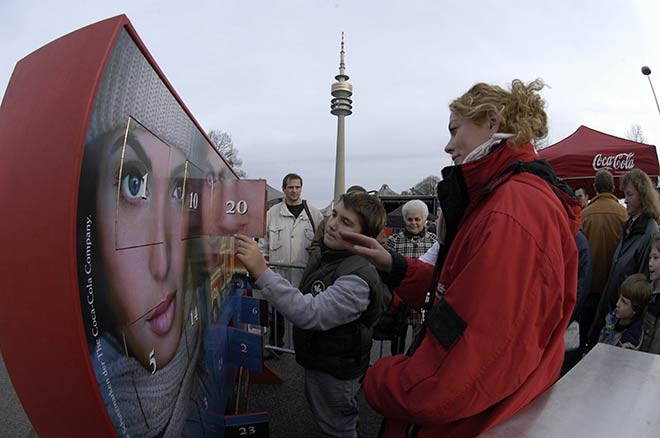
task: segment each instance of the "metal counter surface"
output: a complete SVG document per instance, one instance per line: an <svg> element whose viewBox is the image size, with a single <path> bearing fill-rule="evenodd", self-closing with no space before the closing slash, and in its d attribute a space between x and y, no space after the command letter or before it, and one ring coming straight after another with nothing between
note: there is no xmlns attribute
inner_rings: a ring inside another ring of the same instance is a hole
<svg viewBox="0 0 660 438"><path fill-rule="evenodd" d="M601 344L597 344L573 369L527 407L508 420L480 436L484 438L508 438L519 437L552 438L612 436L643 438L660 437L660 356Z"/></svg>

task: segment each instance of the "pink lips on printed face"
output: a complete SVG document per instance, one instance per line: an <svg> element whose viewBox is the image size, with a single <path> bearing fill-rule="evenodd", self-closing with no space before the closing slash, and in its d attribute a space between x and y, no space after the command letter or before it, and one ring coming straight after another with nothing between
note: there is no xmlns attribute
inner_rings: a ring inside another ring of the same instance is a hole
<svg viewBox="0 0 660 438"><path fill-rule="evenodd" d="M167 334L170 330L173 324L176 307L175 297L177 292L173 292L162 302L155 308L153 314L147 321L152 331L157 335L162 336Z"/></svg>

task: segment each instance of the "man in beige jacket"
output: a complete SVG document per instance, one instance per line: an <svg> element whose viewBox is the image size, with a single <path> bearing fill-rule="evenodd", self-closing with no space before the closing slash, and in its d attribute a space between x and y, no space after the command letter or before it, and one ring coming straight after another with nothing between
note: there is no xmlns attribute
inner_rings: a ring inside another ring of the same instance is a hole
<svg viewBox="0 0 660 438"><path fill-rule="evenodd" d="M263 254L268 256L270 262L278 273L290 282L294 287L298 287L305 267L309 258L308 249L314 236L316 227L323 218L319 210L308 204L302 197L303 178L293 172L285 176L282 183L282 189L285 195L284 200L270 208L267 213L267 232L265 237L259 241L259 246ZM281 314L275 313L271 326L270 344L279 347L283 347L284 319ZM295 267L283 267L277 268L277 264L291 265Z"/></svg>

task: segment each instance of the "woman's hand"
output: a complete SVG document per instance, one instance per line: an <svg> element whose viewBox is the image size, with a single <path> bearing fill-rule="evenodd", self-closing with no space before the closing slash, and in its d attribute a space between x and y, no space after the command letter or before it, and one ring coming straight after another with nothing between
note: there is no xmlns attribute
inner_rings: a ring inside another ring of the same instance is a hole
<svg viewBox="0 0 660 438"><path fill-rule="evenodd" d="M346 249L356 254L363 255L379 270L387 273L391 272L392 266L392 256L377 240L359 233L344 231L339 231L339 234L346 244Z"/></svg>
<svg viewBox="0 0 660 438"><path fill-rule="evenodd" d="M236 257L244 264L251 276L257 279L267 268L265 261L256 241L246 235L236 234L234 236L236 244Z"/></svg>

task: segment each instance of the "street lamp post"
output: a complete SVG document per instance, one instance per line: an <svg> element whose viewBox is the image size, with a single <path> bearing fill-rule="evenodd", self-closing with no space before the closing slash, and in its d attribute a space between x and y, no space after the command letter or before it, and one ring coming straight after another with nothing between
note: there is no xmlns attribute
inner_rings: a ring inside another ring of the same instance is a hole
<svg viewBox="0 0 660 438"><path fill-rule="evenodd" d="M652 91L656 104L659 113L660 115L660 106L658 103L657 97L651 80L650 78L651 70L648 66L643 66L641 69L642 74L646 76L647 76L649 83L651 87Z"/></svg>

